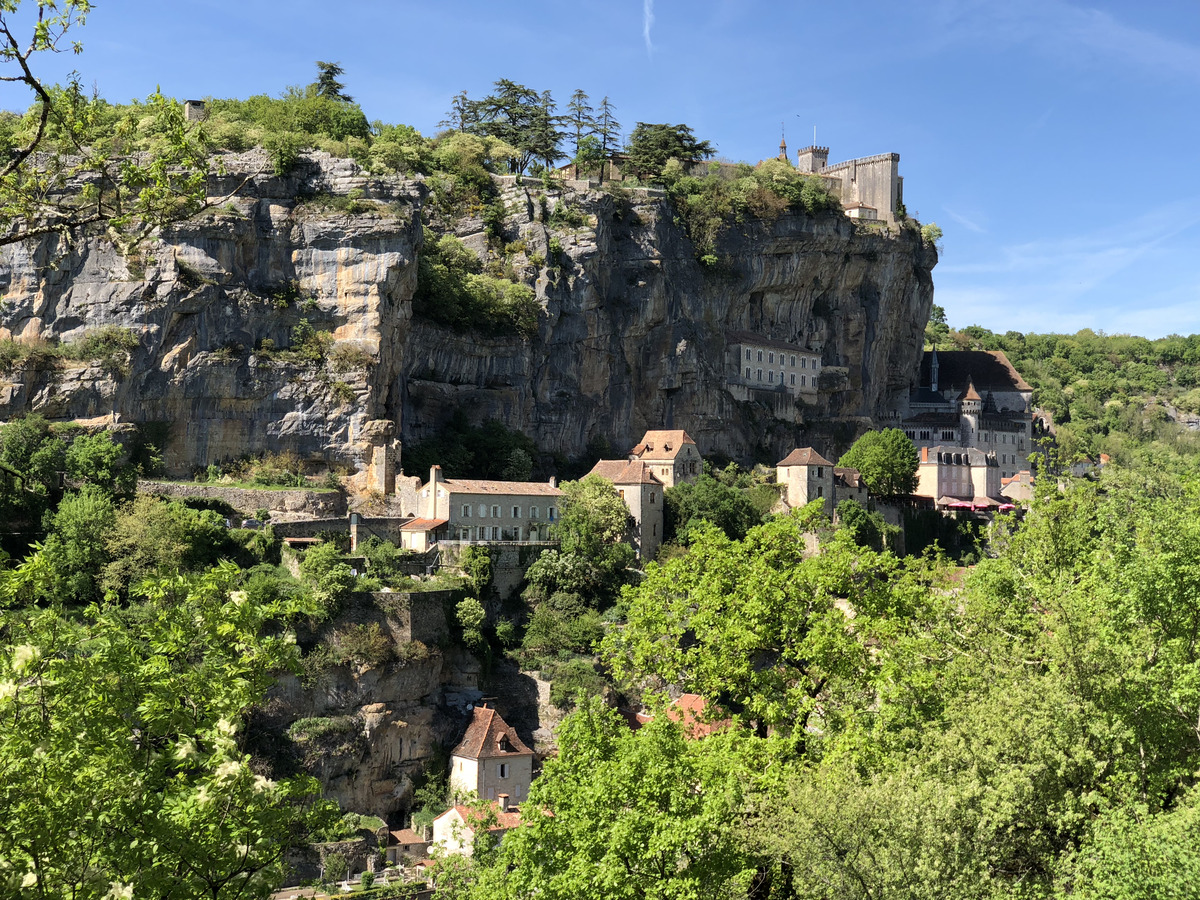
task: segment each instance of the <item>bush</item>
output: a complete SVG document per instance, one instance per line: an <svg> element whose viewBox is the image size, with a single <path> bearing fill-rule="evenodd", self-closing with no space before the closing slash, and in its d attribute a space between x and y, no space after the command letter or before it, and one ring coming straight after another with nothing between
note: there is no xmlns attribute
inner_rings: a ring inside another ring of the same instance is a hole
<svg viewBox="0 0 1200 900"><path fill-rule="evenodd" d="M424 248L418 260L418 287L413 299L413 314L459 331L475 330L496 334L520 334L528 337L536 333L540 306L532 289L526 285L484 273L482 264L477 257L451 234L439 236L427 230Z"/></svg>

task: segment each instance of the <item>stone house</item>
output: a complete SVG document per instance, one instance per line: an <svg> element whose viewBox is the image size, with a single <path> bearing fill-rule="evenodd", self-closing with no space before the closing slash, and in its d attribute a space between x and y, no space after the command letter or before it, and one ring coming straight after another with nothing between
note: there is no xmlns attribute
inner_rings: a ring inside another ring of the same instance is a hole
<svg viewBox="0 0 1200 900"><path fill-rule="evenodd" d="M494 802L484 806L483 811L462 805L456 805L436 818L433 823L433 841L432 846L444 854L472 855L475 836L482 819L488 815L488 805L496 818L496 823L488 827L488 832L501 839L506 832L521 823L520 811L510 811L501 804Z"/></svg>
<svg viewBox="0 0 1200 900"><path fill-rule="evenodd" d="M389 843L386 849L386 858L389 865L399 865L406 859L412 861L427 858L431 842L410 828L391 831Z"/></svg>
<svg viewBox="0 0 1200 900"><path fill-rule="evenodd" d="M921 448L918 469L918 486L914 495L934 500L939 508L995 508L1006 502L1002 489L1000 469L995 452L985 452L976 448L946 445Z"/></svg>
<svg viewBox="0 0 1200 900"><path fill-rule="evenodd" d="M694 482L702 472L702 458L694 441L684 430L658 430L645 432L640 442L628 452L628 460L645 462L667 489L681 482Z"/></svg>
<svg viewBox="0 0 1200 900"><path fill-rule="evenodd" d="M748 332L732 332L727 335L727 348L728 384L738 399L749 400L751 391L775 391L797 397L816 397L822 360L820 353L798 344L776 340Z"/></svg>
<svg viewBox="0 0 1200 900"><path fill-rule="evenodd" d="M533 752L521 740L514 729L506 723L495 709L485 705L474 708L472 720L463 738L452 752L449 779L450 792L459 798L474 794L481 800L504 801L502 811L507 809L508 802L518 803L527 797L532 778Z"/></svg>
<svg viewBox="0 0 1200 900"><path fill-rule="evenodd" d="M664 483L653 472L650 464L642 461L612 460L599 460L588 474L598 476L612 483L628 509L632 520L629 541L641 559L649 560L654 558L662 541L664 522Z"/></svg>
<svg viewBox="0 0 1200 900"><path fill-rule="evenodd" d="M439 465L431 467L429 482L418 491L418 503L429 534L445 533L446 539L471 542L537 542L550 540L550 526L557 521L562 494L553 477L547 482L512 482L466 479L444 479Z"/></svg>
<svg viewBox="0 0 1200 900"><path fill-rule="evenodd" d="M832 519L838 503L849 498L865 505L869 494L858 470L848 467L838 467L810 447L795 449L776 465L776 483L786 486L783 496L784 502L793 509L804 506L817 499L823 499L824 513Z"/></svg>

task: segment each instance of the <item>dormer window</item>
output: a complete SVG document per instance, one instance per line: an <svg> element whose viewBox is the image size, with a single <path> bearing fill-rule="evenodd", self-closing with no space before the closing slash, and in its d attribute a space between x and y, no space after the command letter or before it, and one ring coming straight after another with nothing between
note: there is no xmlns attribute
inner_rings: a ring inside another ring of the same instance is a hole
<svg viewBox="0 0 1200 900"><path fill-rule="evenodd" d="M508 753L513 751L513 747L507 735L501 735L498 741L498 748L500 752Z"/></svg>

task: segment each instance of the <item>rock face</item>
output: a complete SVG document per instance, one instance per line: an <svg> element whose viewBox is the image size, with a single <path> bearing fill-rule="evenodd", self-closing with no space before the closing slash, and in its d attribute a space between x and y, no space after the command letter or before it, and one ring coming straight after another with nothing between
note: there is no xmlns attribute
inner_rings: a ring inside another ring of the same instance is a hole
<svg viewBox="0 0 1200 900"><path fill-rule="evenodd" d="M548 189L534 179L496 178L504 211L505 263L534 287L542 307L537 337L480 337L412 318L422 217L438 216L423 182L365 177L353 162L313 153L288 178L271 177L264 155L252 152L228 158L209 192L219 197L241 186L233 199L163 233L159 240L127 254L97 235L68 246L53 238L0 249L0 339L73 341L104 325L133 329L139 343L124 367L60 363L56 370L19 365L0 377L0 418L32 410L60 420L111 417L120 421L170 423L167 465L176 473L251 452L284 449L353 466L372 484L389 482L379 422L393 421L404 443L432 436L458 408L476 422L495 417L529 435L547 453L579 456L590 441L606 440L620 452L648 428L685 428L707 454L771 461L794 445L811 442L830 453L902 403L915 373L933 293L931 271L937 256L912 227L880 234L835 213L732 225L718 239L716 266L701 266L668 201L650 190L618 195L577 185ZM819 351L824 368L819 397L808 406L782 394L741 402L726 388L738 362L727 358L728 335L739 330ZM467 245L483 253L487 246L481 218L465 218L449 223ZM546 212L561 204L572 211L570 226Z"/></svg>

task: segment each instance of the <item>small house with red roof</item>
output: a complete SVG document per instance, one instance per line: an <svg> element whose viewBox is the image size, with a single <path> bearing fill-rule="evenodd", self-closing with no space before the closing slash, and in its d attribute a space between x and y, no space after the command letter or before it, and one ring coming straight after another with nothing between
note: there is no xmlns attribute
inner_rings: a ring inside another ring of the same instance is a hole
<svg viewBox="0 0 1200 900"><path fill-rule="evenodd" d="M589 473L611 482L628 509L633 522L628 539L640 558L647 560L654 558L661 544L664 521L664 482L654 473L651 464L641 460L599 460Z"/></svg>
<svg viewBox="0 0 1200 900"><path fill-rule="evenodd" d="M642 438L629 452L628 461L641 461L649 466L652 473L668 488L680 482L694 482L702 472L702 458L694 441L684 430L656 430L645 432Z"/></svg>
<svg viewBox="0 0 1200 900"><path fill-rule="evenodd" d="M520 811L507 809L502 803L493 802L471 806L457 804L436 818L433 823L433 848L443 854L472 855L476 835L482 826L499 841L509 830L521 824Z"/></svg>
<svg viewBox="0 0 1200 900"><path fill-rule="evenodd" d="M526 746L513 728L489 705L474 707L472 719L463 738L451 753L449 781L452 794L459 797L474 795L481 800L495 801L503 799L505 810L509 802L519 803L527 797L532 778L533 752Z"/></svg>

